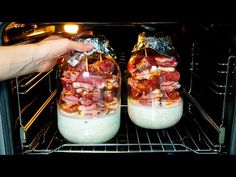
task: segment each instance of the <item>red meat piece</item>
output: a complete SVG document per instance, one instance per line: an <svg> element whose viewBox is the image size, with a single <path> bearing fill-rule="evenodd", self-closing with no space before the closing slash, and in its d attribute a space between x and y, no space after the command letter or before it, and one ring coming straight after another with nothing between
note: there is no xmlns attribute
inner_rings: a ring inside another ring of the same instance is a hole
<svg viewBox="0 0 236 177"><path fill-rule="evenodd" d="M101 61L99 66L100 70L104 72L109 73L113 71L115 65L113 61L111 60L106 59L106 60Z"/></svg>
<svg viewBox="0 0 236 177"><path fill-rule="evenodd" d="M164 72L162 75L163 82L164 81L171 81L178 82L180 79L180 73L177 71L173 71L175 72Z"/></svg>

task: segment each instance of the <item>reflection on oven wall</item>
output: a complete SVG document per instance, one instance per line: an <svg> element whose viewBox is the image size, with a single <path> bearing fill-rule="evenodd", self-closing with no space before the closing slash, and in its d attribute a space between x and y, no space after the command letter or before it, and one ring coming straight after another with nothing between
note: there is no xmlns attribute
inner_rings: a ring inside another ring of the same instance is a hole
<svg viewBox="0 0 236 177"><path fill-rule="evenodd" d="M72 144L63 138L58 131L57 124L56 101L57 94L58 68L56 67L52 70L46 73L36 73L1 82L0 91L0 154L33 154L70 153L157 153L173 154L182 153L207 154L236 154L235 143L235 131L236 126L235 119L235 74L234 70L235 64L235 33L236 29L234 25L204 25L198 24L192 25L175 22L150 22L106 23L102 23L73 23L79 26L79 32L92 31L96 33L105 34L110 41L117 55L117 61L120 67L122 76L122 90L126 90L127 76L126 66L131 54L130 52L137 39L137 35L144 31L152 33L163 31L169 34L173 37L175 46L180 56L180 61L178 65L178 69L181 75L181 91L184 101L184 112L180 122L171 128L159 130L153 130L141 128L133 124L130 120L127 111L127 95L122 94L121 126L118 133L113 139L106 143L100 144ZM56 33L68 37L74 36L64 32L64 23L49 23L33 24L15 23L1 23L1 45L10 45L22 43L29 43L38 41L49 35Z"/></svg>

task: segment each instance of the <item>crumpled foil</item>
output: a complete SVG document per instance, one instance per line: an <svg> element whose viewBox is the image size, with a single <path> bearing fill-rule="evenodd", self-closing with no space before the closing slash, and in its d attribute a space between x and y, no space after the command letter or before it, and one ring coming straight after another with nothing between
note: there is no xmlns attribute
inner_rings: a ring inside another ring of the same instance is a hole
<svg viewBox="0 0 236 177"><path fill-rule="evenodd" d="M72 40L79 42L88 43L92 44L93 48L92 50L88 51L81 52L79 51L74 51L72 52L72 56L68 61L68 63L74 67L74 66L78 64L80 59L86 56L87 56L91 55L95 53L99 53L107 55L109 55L113 58L116 59L116 57L115 53L113 49L109 44L109 41L104 37L106 36L101 35L99 36L75 36Z"/></svg>
<svg viewBox="0 0 236 177"><path fill-rule="evenodd" d="M172 42L170 36L164 35L162 33L156 34L158 35L146 36L148 35L144 32L140 34L139 33L138 40L132 51L133 52L135 52L142 49L149 48L156 50L159 53L163 55L165 55L169 57L173 56L174 48L172 44Z"/></svg>

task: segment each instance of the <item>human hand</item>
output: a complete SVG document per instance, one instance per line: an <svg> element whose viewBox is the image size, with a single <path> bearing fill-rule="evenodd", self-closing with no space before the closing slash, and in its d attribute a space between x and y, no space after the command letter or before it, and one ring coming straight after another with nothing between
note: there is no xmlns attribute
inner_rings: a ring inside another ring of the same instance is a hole
<svg viewBox="0 0 236 177"><path fill-rule="evenodd" d="M66 38L63 38L59 36L50 36L35 44L36 46L35 55L34 53L33 59L35 63L36 65L37 63L36 72L45 72L51 69L55 66L58 57L62 55L71 50L83 51L87 51L92 50L92 45L73 41Z"/></svg>

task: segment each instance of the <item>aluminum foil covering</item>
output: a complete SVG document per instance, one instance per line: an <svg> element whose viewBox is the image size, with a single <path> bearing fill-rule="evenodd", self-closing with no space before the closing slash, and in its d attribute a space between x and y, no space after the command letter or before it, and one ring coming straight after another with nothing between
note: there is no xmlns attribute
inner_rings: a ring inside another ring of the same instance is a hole
<svg viewBox="0 0 236 177"><path fill-rule="evenodd" d="M73 51L72 53L72 57L67 62L73 66L75 66L77 63L78 65L79 60L84 57L87 56L91 55L95 53L101 53L106 55L110 55L112 58L116 59L116 56L113 49L109 44L109 42L105 37L105 36L100 35L102 36L88 36L90 37L84 36L77 36L72 39L72 40L85 43L91 43L93 47L93 49L89 51L80 52L78 51Z"/></svg>
<svg viewBox="0 0 236 177"><path fill-rule="evenodd" d="M134 47L132 51L133 52L135 52L142 49L149 48L156 50L159 53L163 55L165 55L169 57L173 56L174 48L172 45L172 42L170 36L165 36L161 33L157 34L158 35L147 36L145 32L144 32L140 34L139 34L137 43Z"/></svg>

